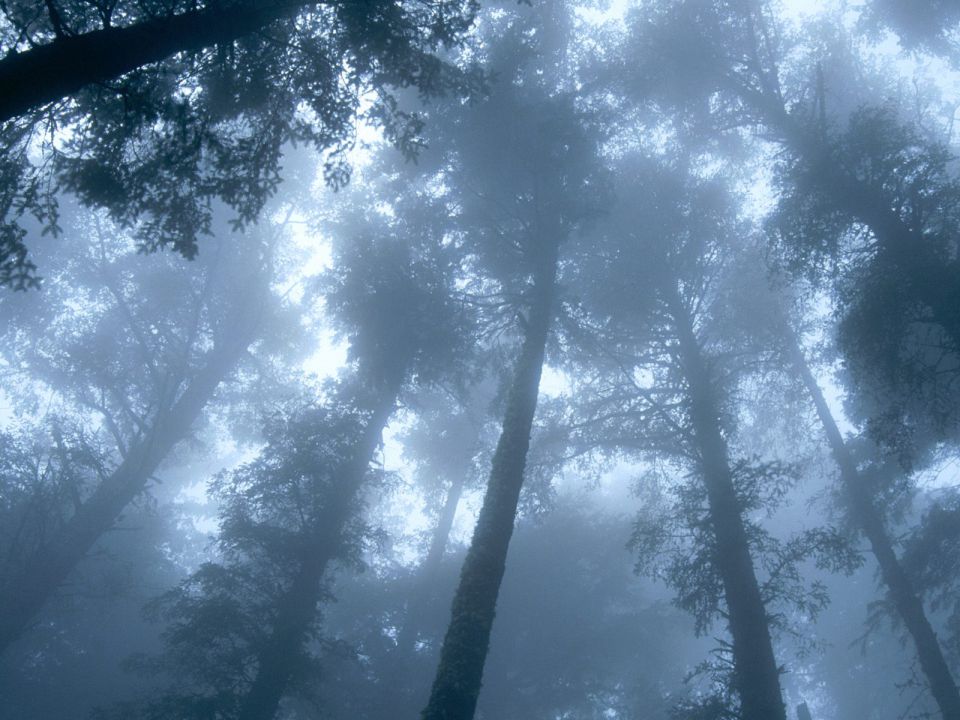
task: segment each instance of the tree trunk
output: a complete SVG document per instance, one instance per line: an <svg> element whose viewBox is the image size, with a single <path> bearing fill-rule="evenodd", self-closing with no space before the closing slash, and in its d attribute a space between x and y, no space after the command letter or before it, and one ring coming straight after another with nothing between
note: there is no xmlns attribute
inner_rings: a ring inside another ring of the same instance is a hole
<svg viewBox="0 0 960 720"><path fill-rule="evenodd" d="M501 433L493 459L489 481L470 547L461 572L460 581L452 604L451 621L444 639L440 660L428 703L422 714L423 720L469 720L473 718L480 690L497 600L515 520L538 395L547 338L552 319L557 266L557 246L553 245L534 283L533 302L521 352L510 389Z"/></svg>
<svg viewBox="0 0 960 720"><path fill-rule="evenodd" d="M791 360L811 397L828 440L832 455L840 471L841 480L855 520L861 527L879 564L882 580L886 585L895 606L914 642L920 664L944 720L960 720L960 695L933 629L926 615L922 602L897 557L881 515L877 510L820 389L793 334L788 329L786 339Z"/></svg>
<svg viewBox="0 0 960 720"><path fill-rule="evenodd" d="M341 480L314 524L313 535L308 544L307 552L289 589L279 602L277 618L269 644L258 653L256 675L241 704L238 720L271 720L276 714L316 615L316 607L320 597L323 578L330 563L336 559L341 549L344 529L350 518L350 511L361 488L369 466L394 407L401 382L397 383L379 398L350 458L336 471Z"/></svg>
<svg viewBox="0 0 960 720"><path fill-rule="evenodd" d="M464 485L463 478L457 478L452 482L447 494L436 524L429 549L418 574L417 585L406 615L403 626L398 635L396 651L401 661L412 652L438 576Z"/></svg>
<svg viewBox="0 0 960 720"><path fill-rule="evenodd" d="M196 51L220 43L227 43L251 33L277 20L295 15L299 10L317 2L270 2L263 0L251 0L226 9L214 3L212 7L143 21L126 27L111 27L73 36L60 37L47 44L6 55L0 62L0 123L74 94L86 85L112 80L147 64L163 60L177 53Z"/></svg>
<svg viewBox="0 0 960 720"><path fill-rule="evenodd" d="M143 491L160 464L178 442L188 435L190 428L254 337L256 323L242 314L251 310L244 305L243 312L239 308L232 321L225 324L230 330L208 353L203 366L174 404L158 414L152 426L139 443L129 449L123 461L77 510L53 539L40 550L22 574L5 585L0 599L0 654L22 634L33 618L90 550L99 538L111 528L124 509Z"/></svg>
<svg viewBox="0 0 960 720"><path fill-rule="evenodd" d="M689 389L690 417L699 451L701 473L707 492L709 514L715 537L714 563L722 579L733 645L734 681L741 703L742 720L787 720L779 682L779 671L774 654L765 608L754 568L746 531L730 468L727 446L720 429L718 404L708 367L695 334L691 317L675 291L669 291L667 301L674 319L681 362Z"/></svg>

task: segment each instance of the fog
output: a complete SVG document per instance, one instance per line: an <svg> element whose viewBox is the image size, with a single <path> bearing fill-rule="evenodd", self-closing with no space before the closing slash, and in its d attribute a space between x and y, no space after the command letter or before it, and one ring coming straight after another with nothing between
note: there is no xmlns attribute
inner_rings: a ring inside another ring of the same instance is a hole
<svg viewBox="0 0 960 720"><path fill-rule="evenodd" d="M399 0L329 3L269 0L14 0L0 9L0 720L905 720L960 720L960 173L955 123L960 109L960 6L941 0L619 0L615 2Z"/></svg>

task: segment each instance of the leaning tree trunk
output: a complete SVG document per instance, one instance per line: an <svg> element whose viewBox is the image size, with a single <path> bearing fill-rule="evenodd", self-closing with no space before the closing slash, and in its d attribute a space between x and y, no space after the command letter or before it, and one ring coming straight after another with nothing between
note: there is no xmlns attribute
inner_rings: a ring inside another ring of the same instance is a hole
<svg viewBox="0 0 960 720"><path fill-rule="evenodd" d="M793 334L789 330L786 336L790 358L810 395L828 440L832 455L839 469L842 483L854 518L866 536L880 568L882 579L888 589L890 596L914 643L920 664L944 720L960 720L960 694L933 629L926 615L922 602L897 556L881 515L875 506L869 492L818 385Z"/></svg>
<svg viewBox="0 0 960 720"><path fill-rule="evenodd" d="M207 354L203 366L173 405L159 412L153 424L140 441L129 449L123 461L76 511L52 540L41 548L22 573L7 582L0 596L0 654L21 635L32 620L104 533L110 530L123 510L142 492L161 463L177 443L188 435L191 426L254 338L256 323L249 315L250 308L239 308L225 327L231 328Z"/></svg>
<svg viewBox="0 0 960 720"><path fill-rule="evenodd" d="M228 43L259 30L277 20L293 16L303 8L318 3L305 0L290 2L263 2L252 0L225 7L213 2L211 7L163 16L122 27L110 27L76 35L65 35L45 44L19 52L11 52L0 60L0 123L71 95L88 85L110 81L150 63L161 61L178 53L193 52L221 43Z"/></svg>
<svg viewBox="0 0 960 720"><path fill-rule="evenodd" d="M276 620L268 644L257 654L256 675L241 703L238 720L271 720L276 714L297 665L297 660L316 616L316 608L321 596L323 578L331 562L337 558L341 550L344 530L350 519L350 514L386 425L393 411L402 381L401 377L379 394L350 457L335 471L339 481L313 524L311 536L305 540L306 551L294 580L279 602Z"/></svg>
<svg viewBox="0 0 960 720"><path fill-rule="evenodd" d="M753 564L746 530L729 463L728 449L720 428L719 410L709 368L695 334L691 316L675 291L667 300L674 319L681 362L689 390L690 416L699 453L701 474L707 491L708 511L715 538L713 561L722 580L732 641L735 687L740 697L742 720L787 720L779 680L779 672L773 649L766 612Z"/></svg>
<svg viewBox="0 0 960 720"><path fill-rule="evenodd" d="M522 347L509 393L501 434L494 455L487 489L452 605L451 621L444 639L440 660L428 703L422 714L423 720L469 720L473 718L480 689L499 590L505 569L506 558L515 520L538 395L547 338L551 323L557 268L557 247L553 246L534 282L533 301Z"/></svg>

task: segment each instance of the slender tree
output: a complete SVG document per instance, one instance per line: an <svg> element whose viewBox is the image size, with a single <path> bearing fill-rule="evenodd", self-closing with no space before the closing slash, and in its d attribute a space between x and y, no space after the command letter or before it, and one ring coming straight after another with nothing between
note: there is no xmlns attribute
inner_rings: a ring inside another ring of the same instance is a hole
<svg viewBox="0 0 960 720"><path fill-rule="evenodd" d="M348 393L368 417L343 465L338 465L334 475L336 485L323 511L308 526L308 556L303 558L286 594L278 600L278 611L267 646L258 651L256 661L257 673L239 706L238 720L267 720L274 717L294 671L294 661L315 618L323 578L342 543L338 539L350 522L349 510L360 492L365 473L403 387L413 375L423 382L440 371L442 358L455 363L458 333L457 313L448 296L452 265L440 263L428 253L417 258L414 245L404 246L404 238L376 246L362 238L350 244L339 265L344 269L334 276L327 298L351 338L351 346L358 365L358 383L348 385Z"/></svg>
<svg viewBox="0 0 960 720"><path fill-rule="evenodd" d="M732 271L739 235L744 232L720 179L696 179L693 173L658 166L657 161L633 157L622 162L618 187L627 194L597 237L589 237L577 258L581 274L575 286L584 297L580 320L583 343L577 373L582 379L581 420L573 425L577 444L639 454L659 469L653 476L689 473L669 502L651 502L638 523L633 543L640 555L640 567L663 575L678 591L677 603L696 614L701 631L722 615L729 627L733 698L709 698L708 703L735 704L741 718L786 718L771 630L780 625L771 606L798 602L814 614L826 599L798 588L795 565L801 557L812 555L824 562L847 566L851 559L830 530L815 530L781 543L750 516L782 495L792 473L783 464L735 456L730 444L737 441L738 386L760 353L751 335L726 322L727 295L739 280ZM652 500L664 492L653 489Z"/></svg>
<svg viewBox="0 0 960 720"><path fill-rule="evenodd" d="M785 339L786 353L809 394L828 441L852 515L866 537L879 566L881 577L889 592L892 603L912 639L922 671L929 681L931 693L945 718L960 717L960 698L955 681L924 607L922 599L914 588L912 579L898 557L882 515L851 451L846 444L820 388L794 335L787 329Z"/></svg>
<svg viewBox="0 0 960 720"><path fill-rule="evenodd" d="M350 346L351 369L329 393L325 406L296 410L269 432L270 441L261 458L235 474L222 488L238 502L229 503L220 523L225 562L207 564L168 599L168 650L158 663L173 672L175 681L166 693L135 710L146 718L175 711L188 717L204 717L213 707L225 717L266 720L276 715L285 696L309 689L310 641L318 638L318 605L327 598L333 564L355 561L360 536L359 505L381 435L405 387L413 381L428 383L455 371L463 352L467 316L450 298L450 286L457 270L456 253L416 223L416 199L391 220L363 215L343 219L335 247L337 265L321 281L325 304ZM421 215L432 211L430 198L422 197ZM187 675L198 667L206 668L195 679Z"/></svg>
<svg viewBox="0 0 960 720"><path fill-rule="evenodd" d="M300 551L294 559L293 576L283 593L274 600L274 612L268 637L255 649L256 675L238 701L236 716L240 720L267 720L275 716L295 674L305 643L316 620L316 606L322 595L322 581L332 562L343 555L353 510L367 470L394 407L399 387L365 388L359 392L348 384L347 390L353 402L369 393L371 400L359 402L364 409L365 421L351 433L354 437L343 456L330 463L329 489L319 498L321 507L299 533L298 544ZM307 489L316 496L317 489ZM319 441L320 448L326 443Z"/></svg>
<svg viewBox="0 0 960 720"><path fill-rule="evenodd" d="M404 452L416 466L419 484L430 494L437 496L433 513L435 519L426 552L417 571L416 587L410 599L397 638L396 650L399 662L407 662L424 622L447 550L454 520L464 491L475 485L475 476L485 464L484 432L490 399L491 382L481 382L466 391L468 398L450 407L452 399L448 392L417 398L418 413L416 424L403 434Z"/></svg>
<svg viewBox="0 0 960 720"><path fill-rule="evenodd" d="M177 444L188 436L217 391L255 341L264 337L263 319L277 309L270 303L269 272L246 263L269 262L269 244L244 246L237 237L236 249L243 249L243 262L212 263L183 281L183 295L164 313L163 280L179 270L162 260L152 277L124 278L120 266L137 256L128 252L110 260L103 242L86 251L93 255L92 272L84 281L105 282L108 289L95 293L104 299L104 312L92 318L93 332L81 330L70 340L59 332L13 350L10 362L25 369L26 391L35 383L48 383L76 410L95 413L116 448L101 459L96 477L79 491L73 507L10 576L2 578L0 649L16 640L101 537L113 527L124 509L147 489L152 477ZM133 296L141 287L159 291L157 296ZM60 342L72 343L71 353L62 354L56 347ZM106 333L113 333L113 348L103 342ZM27 308L44 304L26 299ZM82 286L71 292L80 296ZM219 271L233 276L216 276Z"/></svg>
<svg viewBox="0 0 960 720"><path fill-rule="evenodd" d="M571 232L595 211L602 189L594 152L597 140L589 135L570 95L550 96L551 88L539 86L534 68L521 65L530 49L516 39L517 28L511 28L493 66L507 73L490 98L456 123L456 186L463 230L487 286L507 301L499 305L519 321L520 346L509 383L501 429L481 510L461 573L434 683L423 717L427 720L471 719L474 714L510 540L516 517L547 343L556 310L558 266L561 246Z"/></svg>

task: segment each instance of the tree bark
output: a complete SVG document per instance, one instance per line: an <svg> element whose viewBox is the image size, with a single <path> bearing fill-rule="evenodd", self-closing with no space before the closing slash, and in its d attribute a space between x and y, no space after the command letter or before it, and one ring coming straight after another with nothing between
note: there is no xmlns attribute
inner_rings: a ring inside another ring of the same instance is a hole
<svg viewBox="0 0 960 720"><path fill-rule="evenodd" d="M701 473L707 492L709 514L715 537L714 562L722 580L732 638L735 686L741 701L741 719L746 720L787 720L779 680L779 672L774 653L766 613L752 559L745 526L730 467L728 448L720 428L718 403L708 367L695 334L692 319L676 291L667 290L667 302L674 320L681 363L689 391L690 417L699 451Z"/></svg>
<svg viewBox="0 0 960 720"><path fill-rule="evenodd" d="M880 567L881 577L888 589L890 596L914 643L920 664L944 720L960 720L960 695L935 633L926 615L922 602L897 556L881 515L875 506L863 479L826 402L821 390L808 365L795 336L788 330L785 337L791 361L810 395L828 440L832 455L839 469L842 484L855 520L864 532Z"/></svg>
<svg viewBox="0 0 960 720"><path fill-rule="evenodd" d="M251 0L229 8L214 6L188 12L151 19L123 27L110 27L74 36L62 36L46 44L20 52L8 53L0 62L0 123L71 95L90 84L112 80L147 64L160 61L177 53L195 51L220 43L230 42L253 32L277 20L294 16L301 8L319 3L306 1Z"/></svg>
<svg viewBox="0 0 960 720"><path fill-rule="evenodd" d="M125 459L77 510L53 539L41 549L22 574L6 584L0 597L0 654L22 634L31 621L103 534L112 527L123 510L142 492L160 464L178 442L187 436L192 425L254 337L256 324L238 310L233 322L225 324L231 330L209 351L202 368L172 406L160 412L140 443L128 449ZM250 308L243 307L248 315Z"/></svg>
<svg viewBox="0 0 960 720"><path fill-rule="evenodd" d="M352 454L335 473L341 478L336 491L332 493L321 514L316 518L305 556L291 585L280 601L270 641L258 654L256 676L241 703L238 720L271 720L276 714L296 667L298 657L316 617L316 607L320 597L323 578L331 562L336 559L342 546L344 528L350 519L350 510L361 488L369 466L394 407L401 383L397 382L395 386L384 392L371 412Z"/></svg>
<svg viewBox="0 0 960 720"><path fill-rule="evenodd" d="M472 720L476 709L500 585L503 577L508 549L513 530L538 396L546 343L552 318L557 266L557 246L552 244L535 281L533 302L520 355L510 389L501 433L493 459L488 486L452 605L451 621L444 639L440 660L428 703L422 714L423 720Z"/></svg>

